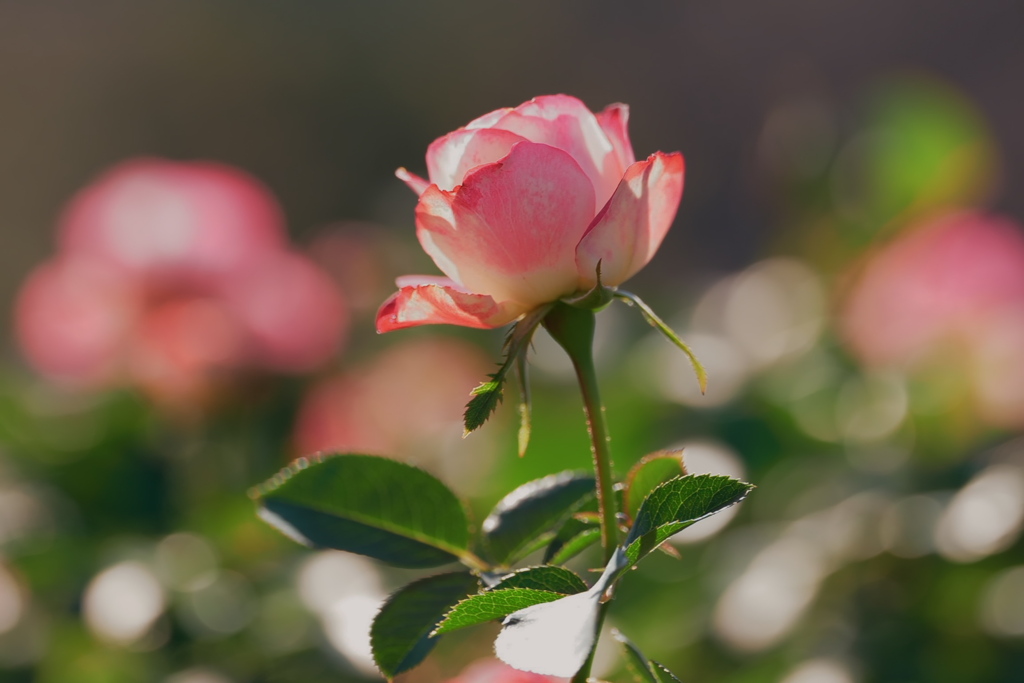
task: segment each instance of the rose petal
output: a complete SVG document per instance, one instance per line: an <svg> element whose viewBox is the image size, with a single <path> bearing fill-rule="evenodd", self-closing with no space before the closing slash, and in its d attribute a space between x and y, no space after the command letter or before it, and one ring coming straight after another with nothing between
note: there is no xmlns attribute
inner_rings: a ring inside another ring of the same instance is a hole
<svg viewBox="0 0 1024 683"><path fill-rule="evenodd" d="M488 113L475 119L465 126L466 129L471 129L490 128L503 117L513 110L509 107L505 107Z"/></svg>
<svg viewBox="0 0 1024 683"><path fill-rule="evenodd" d="M590 182L570 155L547 145L521 141L502 161L476 168L455 191L447 192L431 186L421 197L417 210L417 233L423 247L442 271L467 290L489 295L499 302L515 301L527 310L577 290L575 247L592 218L593 192Z"/></svg>
<svg viewBox="0 0 1024 683"><path fill-rule="evenodd" d="M621 167L619 172L623 174L626 169L636 161L635 155L628 134L628 127L629 107L625 104L618 103L607 106L602 112L595 114L599 124L609 139L613 146Z"/></svg>
<svg viewBox="0 0 1024 683"><path fill-rule="evenodd" d="M15 312L15 329L23 352L34 367L51 378L73 384L110 384L118 379L127 340L139 314L141 293L136 279L101 262L74 255L67 255L37 267L23 285L18 295Z"/></svg>
<svg viewBox="0 0 1024 683"><path fill-rule="evenodd" d="M59 238L63 249L105 260L115 265L148 273L219 275L247 265L267 252L278 249L286 242L282 214L273 196L260 182L240 170L210 162L185 163L151 159L137 159L115 166L75 196L62 217Z"/></svg>
<svg viewBox="0 0 1024 683"><path fill-rule="evenodd" d="M508 131L485 128L481 129L462 128L438 139L429 146L426 157L427 166L430 180L443 190L450 190L462 183L465 176L472 169L483 164L495 162L504 157L509 153L513 145L525 138Z"/></svg>
<svg viewBox="0 0 1024 683"><path fill-rule="evenodd" d="M321 365L337 352L348 328L348 312L343 299L328 275L303 256L282 250L261 260L257 266L232 280L225 294L232 311L240 320L251 339L254 355L258 363L272 370L284 372L306 372Z"/></svg>
<svg viewBox="0 0 1024 683"><path fill-rule="evenodd" d="M418 195L422 194L431 183L427 180L413 174L403 167L401 167L395 170L395 175L404 182L411 189Z"/></svg>
<svg viewBox="0 0 1024 683"><path fill-rule="evenodd" d="M606 203L616 187L625 167L620 164L615 148L591 111L578 99L564 95L553 95L534 98L511 111L494 124L494 128L510 131L532 142L547 144L567 152L580 166L593 185L595 192L595 212Z"/></svg>
<svg viewBox="0 0 1024 683"><path fill-rule="evenodd" d="M430 283L404 286L384 303L377 314L377 332L382 333L404 328L429 324L450 324L475 328L495 328L511 322L524 311L513 306L497 304L490 296L465 292L458 288L455 283L441 284L432 277Z"/></svg>
<svg viewBox="0 0 1024 683"><path fill-rule="evenodd" d="M674 219L683 190L684 164L682 155L678 153L666 154L658 152L644 161L635 163L627 170L613 196L595 219L576 249L581 287L592 287L596 282L597 263L601 263L602 283L609 286L621 284L645 266L656 252Z"/></svg>

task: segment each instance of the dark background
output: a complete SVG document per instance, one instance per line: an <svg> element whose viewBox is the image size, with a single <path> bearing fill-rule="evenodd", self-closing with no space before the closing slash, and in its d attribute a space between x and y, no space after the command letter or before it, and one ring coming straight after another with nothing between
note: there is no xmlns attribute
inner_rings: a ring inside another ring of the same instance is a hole
<svg viewBox="0 0 1024 683"><path fill-rule="evenodd" d="M216 159L245 168L266 182L280 198L294 233L300 237L321 224L345 218L374 219L410 231L412 198L390 174L401 164L423 171L423 150L430 141L490 109L517 104L537 94L562 92L579 96L594 110L619 100L632 107L631 133L638 156L660 149L685 152L689 181L679 220L654 268L733 267L749 262L771 238L773 224L751 190L756 178L753 162L758 136L772 107L794 98L814 97L837 110L839 127L856 125L858 97L879 78L903 70L923 71L948 81L971 98L987 118L1002 151L1004 188L995 206L1018 216L1024 213L1024 200L1013 190L1024 178L1024 72L1024 6L1013 0L952 1L930 0L639 2L525 0L514 3L447 1L178 2L94 0L82 2L1 2L0 12L0 301L9 302L16 283L51 249L51 225L64 200L101 170L123 158L140 155Z"/></svg>

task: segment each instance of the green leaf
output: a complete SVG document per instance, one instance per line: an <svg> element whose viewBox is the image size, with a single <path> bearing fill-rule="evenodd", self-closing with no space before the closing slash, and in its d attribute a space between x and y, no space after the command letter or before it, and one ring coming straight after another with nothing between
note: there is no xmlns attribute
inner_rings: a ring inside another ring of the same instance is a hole
<svg viewBox="0 0 1024 683"><path fill-rule="evenodd" d="M459 501L452 492L433 476L415 467L380 457L360 455L334 455L298 460L254 492L261 518L296 541L310 546L333 548L361 554L401 567L433 567L461 559L470 564L479 564L468 550L469 533L466 515Z"/></svg>
<svg viewBox="0 0 1024 683"><path fill-rule="evenodd" d="M634 564L674 534L702 519L743 500L754 486L726 476L702 474L682 476L668 481L655 488L642 503L625 542L626 552L630 564Z"/></svg>
<svg viewBox="0 0 1024 683"><path fill-rule="evenodd" d="M484 543L489 555L497 564L509 565L537 547L538 537L553 533L588 497L594 495L595 483L593 476L567 471L529 482L519 487L504 497L495 507L482 524Z"/></svg>
<svg viewBox="0 0 1024 683"><path fill-rule="evenodd" d="M658 662L653 660L650 660L651 667L659 683L682 683L679 678L666 667Z"/></svg>
<svg viewBox="0 0 1024 683"><path fill-rule="evenodd" d="M375 662L383 674L389 679L418 665L434 647L439 636L431 634L447 611L462 599L479 589L478 579L465 571L432 576L407 585L388 598L375 618L370 632L371 646Z"/></svg>
<svg viewBox="0 0 1024 683"><path fill-rule="evenodd" d="M504 590L495 590L471 596L456 604L445 616L433 633L440 635L461 628L503 618L512 613L533 605L554 601L566 597L563 594L551 591L522 588L512 588Z"/></svg>
<svg viewBox="0 0 1024 683"><path fill-rule="evenodd" d="M707 373L691 348L663 321L657 316L651 308L636 295L623 290L617 290L616 297L630 305L638 307L644 318L649 324L660 332L686 354L694 370L702 394L706 392L707 384Z"/></svg>
<svg viewBox="0 0 1024 683"><path fill-rule="evenodd" d="M512 327L505 341L506 356L496 373L488 375L489 379L471 391L472 398L467 405L464 414L464 427L466 436L484 424L502 400L504 383L508 373L522 355L524 359L532 337L536 329L553 304L543 306L528 313ZM530 428L527 424L527 437Z"/></svg>
<svg viewBox="0 0 1024 683"><path fill-rule="evenodd" d="M682 683L669 669L663 665L646 657L637 646L616 629L613 629L612 634L615 639L623 645L625 659L627 667L634 679L635 683Z"/></svg>
<svg viewBox="0 0 1024 683"><path fill-rule="evenodd" d="M627 668L636 683L659 683L650 661L633 642L616 629L612 630L612 637L622 645L624 657Z"/></svg>
<svg viewBox="0 0 1024 683"><path fill-rule="evenodd" d="M525 568L502 577L499 583L489 590L505 590L515 588L527 588L554 592L566 595L587 591L588 585L575 573L565 568L545 565Z"/></svg>
<svg viewBox="0 0 1024 683"><path fill-rule="evenodd" d="M625 494L626 512L631 515L635 515L643 501L650 492L660 484L672 478L686 474L682 449L659 451L645 456L632 467L627 475L625 483Z"/></svg>
<svg viewBox="0 0 1024 683"><path fill-rule="evenodd" d="M544 553L543 561L547 564L563 564L570 559L600 540L600 523L598 519L592 519L583 520L573 516L564 523L551 540Z"/></svg>

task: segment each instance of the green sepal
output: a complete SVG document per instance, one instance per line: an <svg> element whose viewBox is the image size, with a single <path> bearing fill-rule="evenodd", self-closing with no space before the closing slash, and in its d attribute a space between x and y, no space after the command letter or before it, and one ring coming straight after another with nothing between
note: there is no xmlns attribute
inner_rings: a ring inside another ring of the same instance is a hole
<svg viewBox="0 0 1024 683"><path fill-rule="evenodd" d="M566 297L561 300L571 306L596 312L601 310L614 300L615 296L615 289L605 287L602 282L601 265L601 261L598 261L596 272L596 283L594 287L588 291L573 297Z"/></svg>
<svg viewBox="0 0 1024 683"><path fill-rule="evenodd" d="M532 428L532 410L526 353L522 352L516 358L516 376L518 384L518 392L519 400L518 411L520 419L520 425L517 435L518 457L524 457L529 444Z"/></svg>
<svg viewBox="0 0 1024 683"><path fill-rule="evenodd" d="M641 312L644 318L649 324L660 332L686 354L694 370L702 394L706 393L708 379L706 371L691 348L662 320L657 316L651 308L636 295L623 290L617 290L614 296L632 306L636 306Z"/></svg>
<svg viewBox="0 0 1024 683"><path fill-rule="evenodd" d="M464 411L464 436L481 427L489 418L503 398L503 391L508 372L516 365L520 356L525 357L530 342L537 327L554 304L548 304L528 313L513 325L505 340L505 358L497 371L489 376L488 380L470 391L472 396ZM526 434L528 439L529 426L527 425Z"/></svg>

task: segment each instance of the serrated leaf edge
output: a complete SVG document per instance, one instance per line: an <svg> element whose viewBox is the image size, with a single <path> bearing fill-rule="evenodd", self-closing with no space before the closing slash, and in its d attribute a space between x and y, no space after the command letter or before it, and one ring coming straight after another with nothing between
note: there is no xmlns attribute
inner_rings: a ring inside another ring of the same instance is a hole
<svg viewBox="0 0 1024 683"><path fill-rule="evenodd" d="M552 597L550 599L540 600L531 604L541 604L554 601L568 596L564 594L558 593L554 591L546 591L537 589L521 588L514 588L502 589L487 591L468 597L460 601L449 610L431 633L431 636L441 635L472 626L485 622L479 622L472 624L467 624L442 631L445 625L452 613L465 603L484 595L490 595L507 591L523 591L535 594L545 594ZM525 609L525 607L520 607L507 613L510 614L521 609Z"/></svg>

